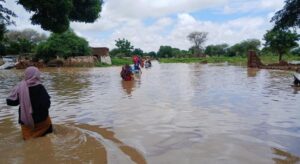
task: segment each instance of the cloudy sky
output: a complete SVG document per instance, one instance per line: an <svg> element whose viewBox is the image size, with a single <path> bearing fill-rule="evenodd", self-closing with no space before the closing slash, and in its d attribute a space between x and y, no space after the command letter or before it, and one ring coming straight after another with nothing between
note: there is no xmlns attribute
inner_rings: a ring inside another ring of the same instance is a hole
<svg viewBox="0 0 300 164"><path fill-rule="evenodd" d="M231 45L244 40L254 38L261 39L266 31L272 27L270 19L276 11L280 10L284 5L284 0L104 0L100 18L92 24L76 23L70 23L73 30L79 35L86 38L92 46L115 48L115 41L119 38L125 38L129 40L135 48L140 48L146 52L153 51L157 51L160 45L168 45L182 49L188 49L191 45L186 36L191 32L196 31L203 31L209 33L206 45L227 43ZM25 11L22 6L16 4L14 0L7 0L6 6L15 12L18 16L15 20L17 26L10 26L9 29L17 29L32 28L40 32L50 33L42 30L39 26L31 25L30 20L31 14Z"/></svg>

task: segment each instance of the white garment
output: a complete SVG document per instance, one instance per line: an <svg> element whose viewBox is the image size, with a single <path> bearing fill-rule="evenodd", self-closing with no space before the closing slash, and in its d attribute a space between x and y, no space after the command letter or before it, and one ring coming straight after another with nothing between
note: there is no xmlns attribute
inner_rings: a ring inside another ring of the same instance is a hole
<svg viewBox="0 0 300 164"><path fill-rule="evenodd" d="M299 81L300 79L300 74L298 73L294 73L294 75Z"/></svg>

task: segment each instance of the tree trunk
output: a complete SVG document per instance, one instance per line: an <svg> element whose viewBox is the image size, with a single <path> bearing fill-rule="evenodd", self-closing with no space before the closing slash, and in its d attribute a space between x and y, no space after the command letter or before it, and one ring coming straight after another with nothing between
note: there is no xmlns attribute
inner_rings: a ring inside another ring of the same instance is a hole
<svg viewBox="0 0 300 164"><path fill-rule="evenodd" d="M278 50L279 60L279 62L282 61L282 55L283 53L279 51L281 50Z"/></svg>

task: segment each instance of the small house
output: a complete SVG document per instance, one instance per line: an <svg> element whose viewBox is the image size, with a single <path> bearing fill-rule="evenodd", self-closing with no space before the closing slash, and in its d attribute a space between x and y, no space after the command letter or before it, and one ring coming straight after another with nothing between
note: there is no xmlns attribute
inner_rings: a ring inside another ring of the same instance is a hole
<svg viewBox="0 0 300 164"><path fill-rule="evenodd" d="M105 47L94 47L90 48L92 49L92 55L94 56L103 63L111 65L111 59L109 53L109 48Z"/></svg>

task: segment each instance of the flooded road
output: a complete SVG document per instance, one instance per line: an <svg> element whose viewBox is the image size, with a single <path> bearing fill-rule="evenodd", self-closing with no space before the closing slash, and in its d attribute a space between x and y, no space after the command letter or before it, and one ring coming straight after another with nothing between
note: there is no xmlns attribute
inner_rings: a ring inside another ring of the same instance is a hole
<svg viewBox="0 0 300 164"><path fill-rule="evenodd" d="M100 68L49 68L41 70L43 82L51 97L50 115L56 132L45 137L23 142L21 135L20 128L17 122L17 107L6 106L5 99L12 87L21 81L23 70L0 70L0 163L56 163L60 162L71 163L154 163L187 163L191 164L210 163L300 163L300 89L291 87L293 78L291 72L270 70L257 70L244 67L221 64L161 64L155 63L151 69L143 69L142 75L132 82L123 82L120 77L120 67Z"/></svg>

